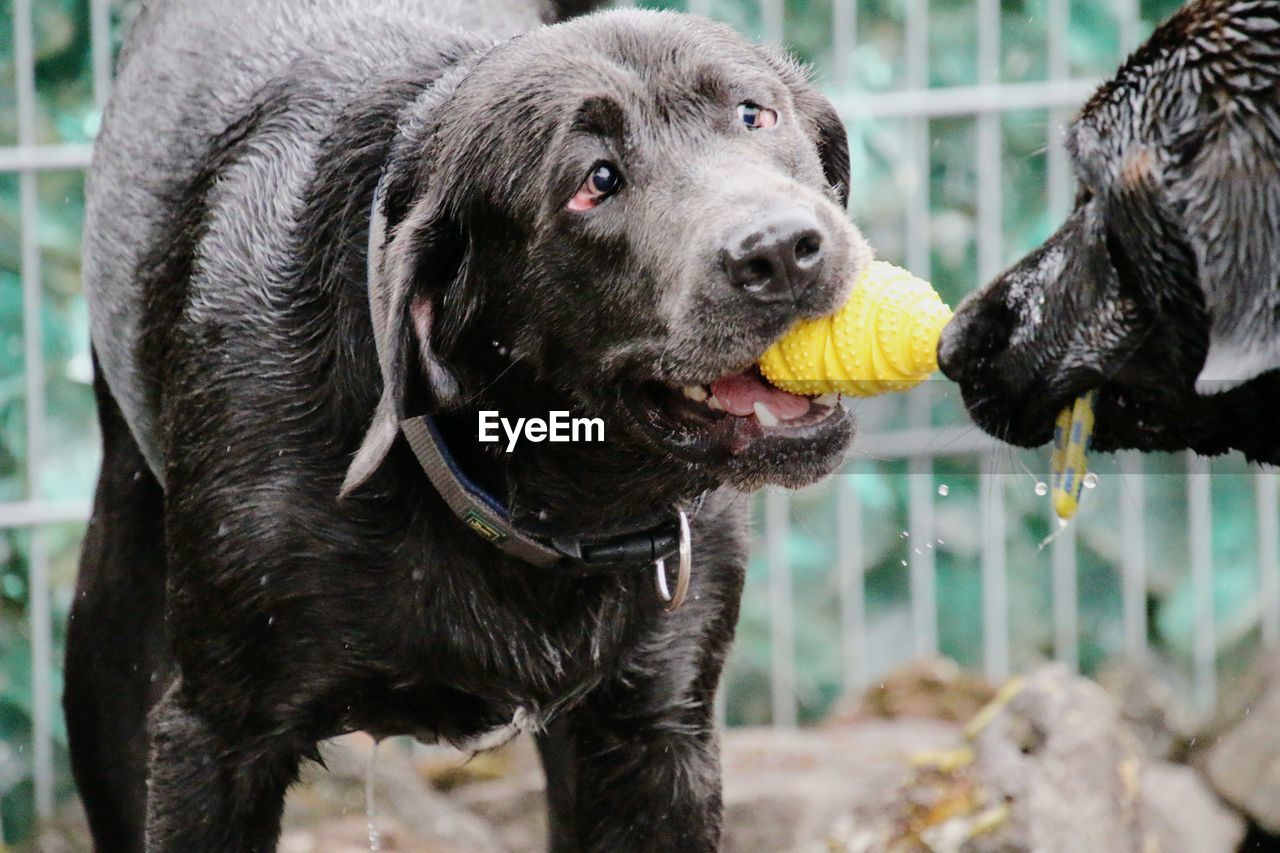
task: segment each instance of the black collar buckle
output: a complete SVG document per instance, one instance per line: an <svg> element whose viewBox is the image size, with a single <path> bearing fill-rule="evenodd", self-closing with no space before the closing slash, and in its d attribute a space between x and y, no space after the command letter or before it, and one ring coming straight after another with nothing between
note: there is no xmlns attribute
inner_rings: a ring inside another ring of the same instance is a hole
<svg viewBox="0 0 1280 853"><path fill-rule="evenodd" d="M605 538L555 537L551 539L552 546L567 558L582 565L586 570L607 570L649 565L674 554L680 546L679 522L673 520L648 529Z"/></svg>

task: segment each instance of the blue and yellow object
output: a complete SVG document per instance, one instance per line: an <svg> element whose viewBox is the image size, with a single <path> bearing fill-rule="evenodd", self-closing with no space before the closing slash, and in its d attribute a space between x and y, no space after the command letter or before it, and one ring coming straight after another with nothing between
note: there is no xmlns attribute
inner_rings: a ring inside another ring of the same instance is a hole
<svg viewBox="0 0 1280 853"><path fill-rule="evenodd" d="M1091 446L1094 423L1094 408L1097 391L1090 391L1075 400L1072 406L1064 408L1058 417L1054 432L1054 448L1051 460L1052 474L1051 498L1054 511L1060 519L1069 520L1076 514L1087 474L1087 453Z"/></svg>

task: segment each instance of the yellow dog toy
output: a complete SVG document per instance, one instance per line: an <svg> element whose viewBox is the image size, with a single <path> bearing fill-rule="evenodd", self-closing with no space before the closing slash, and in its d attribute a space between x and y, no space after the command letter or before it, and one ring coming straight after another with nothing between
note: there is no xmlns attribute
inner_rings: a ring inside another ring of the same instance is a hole
<svg viewBox="0 0 1280 853"><path fill-rule="evenodd" d="M1054 448L1051 459L1052 474L1051 497L1053 508L1058 517L1067 521L1078 511L1081 493L1088 473L1086 454L1090 448L1094 422L1094 408L1097 391L1091 391L1076 399L1073 405L1062 410L1058 417L1054 432Z"/></svg>
<svg viewBox="0 0 1280 853"><path fill-rule="evenodd" d="M819 395L831 392L863 397L912 388L937 369L936 348L941 331L953 314L928 283L891 264L877 261L870 264L859 276L848 301L831 316L800 322L763 355L758 366L767 380L784 391L806 395Z"/></svg>

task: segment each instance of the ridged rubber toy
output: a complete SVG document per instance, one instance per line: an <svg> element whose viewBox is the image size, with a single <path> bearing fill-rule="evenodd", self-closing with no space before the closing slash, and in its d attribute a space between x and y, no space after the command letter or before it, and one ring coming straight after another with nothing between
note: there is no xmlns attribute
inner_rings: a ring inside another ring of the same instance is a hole
<svg viewBox="0 0 1280 853"><path fill-rule="evenodd" d="M910 389L937 369L936 347L942 330L953 314L929 283L887 262L875 261L861 272L846 303L831 316L800 322L764 354L759 363L761 373L772 384L788 392L805 395L819 395L831 392L863 397Z"/></svg>

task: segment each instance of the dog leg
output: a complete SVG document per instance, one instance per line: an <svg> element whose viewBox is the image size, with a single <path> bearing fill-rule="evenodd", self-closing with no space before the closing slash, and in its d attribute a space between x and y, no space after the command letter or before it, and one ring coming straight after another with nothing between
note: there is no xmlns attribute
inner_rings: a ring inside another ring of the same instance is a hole
<svg viewBox="0 0 1280 853"><path fill-rule="evenodd" d="M224 853L267 853L276 849L286 790L296 778L300 755L254 738L220 737L198 712L189 707L177 682L153 710L150 717L151 749L146 822L146 850L150 853L188 853L192 851L220 851Z"/></svg>
<svg viewBox="0 0 1280 853"><path fill-rule="evenodd" d="M619 697L612 713L600 706L569 711L568 731L539 742L547 773L551 831L549 848L555 853L586 851L717 851L722 819L719 749L709 701L701 707L685 707L655 714L632 714L625 711L629 699Z"/></svg>
<svg viewBox="0 0 1280 853"><path fill-rule="evenodd" d="M165 687L168 659L163 617L166 579L161 489L149 470L101 376L94 379L103 441L103 460L92 516L87 530L67 633L64 703L72 767L97 849L123 853L142 850L145 798L147 710Z"/></svg>
<svg viewBox="0 0 1280 853"><path fill-rule="evenodd" d="M550 849L555 853L586 851L713 851L718 849L722 823L719 745L714 722L714 698L726 651L732 637L742 576L740 566L729 563L697 567L688 604L674 615L663 614L638 652L615 676L551 723L538 739L546 777L550 822Z"/></svg>
<svg viewBox="0 0 1280 853"><path fill-rule="evenodd" d="M546 779L546 790L549 824L549 853L574 853L577 849L575 822L576 808L576 757L573 734L566 717L559 717L554 720L541 732L535 736Z"/></svg>

